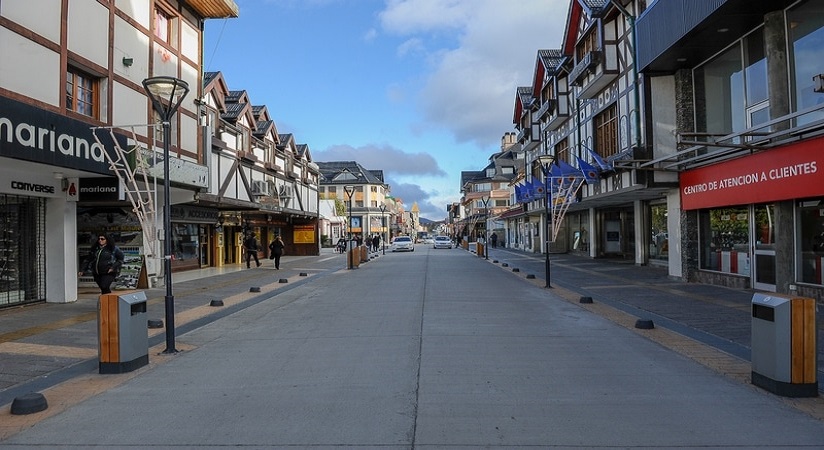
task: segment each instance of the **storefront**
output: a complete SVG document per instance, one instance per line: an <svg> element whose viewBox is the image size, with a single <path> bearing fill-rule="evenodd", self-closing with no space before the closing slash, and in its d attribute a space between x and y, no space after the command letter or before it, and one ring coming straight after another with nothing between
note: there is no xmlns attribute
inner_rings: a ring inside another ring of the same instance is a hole
<svg viewBox="0 0 824 450"><path fill-rule="evenodd" d="M754 155L688 171L682 172L680 190L682 209L697 214L698 255L696 268L704 274L700 280L771 291L807 291L809 295L820 295L822 291L822 272L824 252L820 243L824 237L824 170L824 154L820 151L824 138L817 138L758 153Z"/></svg>

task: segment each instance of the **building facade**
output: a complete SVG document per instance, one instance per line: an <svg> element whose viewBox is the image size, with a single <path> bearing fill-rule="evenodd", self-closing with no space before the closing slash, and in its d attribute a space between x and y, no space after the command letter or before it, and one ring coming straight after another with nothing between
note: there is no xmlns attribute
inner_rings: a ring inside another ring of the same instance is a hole
<svg viewBox="0 0 824 450"><path fill-rule="evenodd" d="M387 243L399 232L404 231L399 224L404 217L403 210L398 208L400 203L390 196L390 186L386 184L381 170L367 170L355 161L342 161L338 162L317 162L320 173L320 195L325 199L336 199L345 202L347 211L347 236L358 240L379 235L382 241ZM346 188L351 188L351 192L347 195Z"/></svg>
<svg viewBox="0 0 824 450"><path fill-rule="evenodd" d="M824 219L824 179L820 168L824 162L824 155L820 150L824 117L824 81L817 63L824 53L820 44L824 35L824 3L820 0L710 1L697 4L685 0L657 1L638 19L638 68L649 80L656 136L666 134L676 139L674 149L638 166L679 174L679 186L669 194L670 211L677 211L677 235L670 233L670 243L680 251L680 271L669 271L688 280L822 298ZM683 17L681 28L667 27L673 17Z"/></svg>
<svg viewBox="0 0 824 450"><path fill-rule="evenodd" d="M146 233L126 200L125 189L110 164L117 147L148 152L151 164L157 163L162 141L156 115L141 83L150 76L170 76L187 82L191 92L171 120L171 148L174 170L170 175L174 203L193 201L195 193L206 186L206 168L201 140L197 102L201 94L203 21L210 18L236 17L239 11L232 0L165 0L124 2L111 0L48 0L41 2L0 2L0 57L4 61L26 61L21 64L5 64L0 72L0 184L0 307L40 301L69 302L77 299L78 265L99 233L106 232L114 236L128 257L120 284L134 288L140 280L158 276L161 267L156 233Z"/></svg>

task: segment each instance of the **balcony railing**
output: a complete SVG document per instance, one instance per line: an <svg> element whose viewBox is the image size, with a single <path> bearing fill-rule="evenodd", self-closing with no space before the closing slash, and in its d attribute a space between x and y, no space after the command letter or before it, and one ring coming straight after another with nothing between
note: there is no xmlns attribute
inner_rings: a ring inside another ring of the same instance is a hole
<svg viewBox="0 0 824 450"><path fill-rule="evenodd" d="M546 99L543 103L539 109L535 112L534 118L537 120L542 120L548 112L554 108L555 99Z"/></svg>
<svg viewBox="0 0 824 450"><path fill-rule="evenodd" d="M579 86L583 83L583 78L597 67L601 63L602 57L602 51L596 50L587 53L572 70L569 77L570 82L572 85Z"/></svg>

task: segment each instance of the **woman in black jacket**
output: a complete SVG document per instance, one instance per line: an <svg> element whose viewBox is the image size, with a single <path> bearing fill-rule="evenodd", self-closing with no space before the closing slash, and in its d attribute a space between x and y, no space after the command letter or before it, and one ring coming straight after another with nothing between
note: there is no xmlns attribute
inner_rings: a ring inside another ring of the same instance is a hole
<svg viewBox="0 0 824 450"><path fill-rule="evenodd" d="M81 276L86 272L91 271L94 280L101 290L101 294L106 294L111 293L111 286L119 272L124 261L124 255L120 249L116 246L109 235L101 233L99 235L97 243L93 245L88 256L85 260L79 275Z"/></svg>

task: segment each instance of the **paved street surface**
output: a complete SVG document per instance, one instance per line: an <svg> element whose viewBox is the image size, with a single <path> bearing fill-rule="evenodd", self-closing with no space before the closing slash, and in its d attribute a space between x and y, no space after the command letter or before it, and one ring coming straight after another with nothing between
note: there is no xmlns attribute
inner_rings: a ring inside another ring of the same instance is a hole
<svg viewBox="0 0 824 450"><path fill-rule="evenodd" d="M713 310L736 317L740 301L732 294L719 305L686 285L657 278L612 278L607 274L648 269L563 257L553 267L554 290L542 289L543 281L524 278L530 272L542 277L540 260L525 254L493 250L488 261L462 250L436 250L419 245L414 253L387 254L349 271L342 255L292 261L289 270L252 269L180 284L179 354L163 355L162 333L153 336L149 366L125 375L98 375L87 357L72 367L87 367L68 376L71 366L5 389L7 393L45 384L41 378L58 377L61 383L42 389L51 406L45 412L19 417L0 411L3 448L85 447L196 448L222 447L345 448L824 448L824 408L820 398L788 401L746 383L748 364L733 349L746 346L692 327L689 317L653 317L673 326L641 331L625 324L650 311L616 301L622 296L652 303L651 288L660 299L687 298L680 311ZM25 315L31 326L0 342L22 345L40 338L40 346L54 345L57 315L42 323ZM63 331L66 349L84 347L96 324L74 315L80 343L71 345L72 331ZM202 305L215 296L226 300L225 313ZM593 307L577 303L579 293L597 293ZM730 342L732 351L707 343L713 339ZM261 286L260 295L240 291L249 285ZM723 318L710 319L708 313L702 319L710 329ZM160 303L150 304L150 317L156 317ZM50 315L58 307L36 306ZM724 361L726 370L705 360ZM14 313L5 313L0 320L13 321Z"/></svg>

